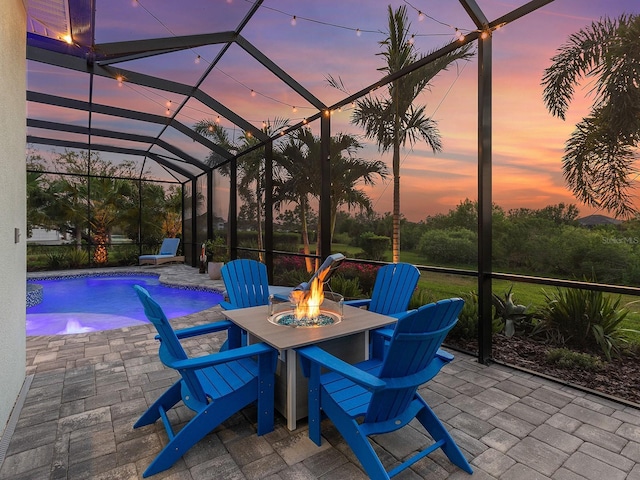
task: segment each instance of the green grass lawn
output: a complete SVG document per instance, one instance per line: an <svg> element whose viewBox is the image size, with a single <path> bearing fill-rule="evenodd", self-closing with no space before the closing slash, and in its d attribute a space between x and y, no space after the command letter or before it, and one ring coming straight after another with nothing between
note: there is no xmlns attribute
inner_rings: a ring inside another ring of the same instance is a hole
<svg viewBox="0 0 640 480"><path fill-rule="evenodd" d="M477 292L477 281L476 277L430 272L422 272L418 287L429 291L429 296L435 299L460 296L472 292ZM531 310L546 304L545 291L550 293L554 291L556 287L520 282L516 283L504 280L493 280L493 292L501 297L513 286L512 293L515 303L526 305ZM630 295L622 295L621 305L625 306L630 312L622 324L622 328L640 331L640 298ZM400 256L401 261L414 264L424 264L424 258L417 252L401 251ZM363 251L359 248L344 244L332 244L333 251L343 253L348 257ZM640 344L640 333L632 335L633 341ZM391 253L389 252L386 260L391 262Z"/></svg>

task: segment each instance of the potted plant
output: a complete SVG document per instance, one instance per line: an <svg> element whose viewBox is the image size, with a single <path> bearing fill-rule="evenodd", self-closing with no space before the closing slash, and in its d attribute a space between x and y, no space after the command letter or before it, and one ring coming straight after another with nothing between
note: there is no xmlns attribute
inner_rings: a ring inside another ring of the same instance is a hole
<svg viewBox="0 0 640 480"><path fill-rule="evenodd" d="M229 257L226 243L224 237L218 236L206 241L205 247L208 262L208 269L209 277L213 280L219 280L221 276L220 270Z"/></svg>

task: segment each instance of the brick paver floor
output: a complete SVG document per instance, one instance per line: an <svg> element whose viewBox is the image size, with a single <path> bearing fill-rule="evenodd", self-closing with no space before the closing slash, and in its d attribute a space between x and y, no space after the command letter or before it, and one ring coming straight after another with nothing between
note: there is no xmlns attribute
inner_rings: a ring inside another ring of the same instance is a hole
<svg viewBox="0 0 640 480"><path fill-rule="evenodd" d="M158 359L154 328L144 325L116 330L63 336L29 337L27 341L28 379L31 383L0 469L0 480L38 479L137 479L167 440L164 429L158 424L134 430L131 425L153 400L177 378L174 371L164 368ZM478 364L475 358L455 352L456 359L420 390L469 458L476 479L588 479L597 480L640 479L640 410L504 366ZM170 469L151 478L158 479L271 479L366 479L352 452L328 419L322 424L323 445L319 448L308 439L304 420L295 431L289 431L283 418L276 414L276 429L260 438L255 433L255 411L250 407L232 417L193 448ZM425 440L421 431L410 425L397 433L376 438L376 447L387 468L410 453ZM469 476L450 464L442 452L435 452L396 478L463 479ZM153 267L145 271L162 273L164 279L176 283L198 283L220 288L220 283L206 279L190 266ZM215 335L185 340L184 344L192 356L216 352L224 338ZM223 318L218 306L174 321L176 329ZM170 413L174 424L184 423L192 413L183 406Z"/></svg>

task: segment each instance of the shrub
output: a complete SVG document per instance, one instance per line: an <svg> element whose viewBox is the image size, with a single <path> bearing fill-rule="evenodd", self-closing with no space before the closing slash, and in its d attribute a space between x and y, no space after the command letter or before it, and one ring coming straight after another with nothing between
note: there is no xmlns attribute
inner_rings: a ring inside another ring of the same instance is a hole
<svg viewBox="0 0 640 480"><path fill-rule="evenodd" d="M330 281L331 290L342 295L346 299L354 299L362 297L362 291L360 287L358 278L346 278L340 274L334 274Z"/></svg>
<svg viewBox="0 0 640 480"><path fill-rule="evenodd" d="M427 259L427 260L436 264L461 265L472 265L477 259L477 235L473 232L464 228L458 227L444 230L430 230L425 232L422 236L419 243L419 250Z"/></svg>
<svg viewBox="0 0 640 480"><path fill-rule="evenodd" d="M385 259L385 255L391 244L389 237L376 235L371 232L365 232L360 237L360 245L364 252L366 258L376 261L382 261Z"/></svg>
<svg viewBox="0 0 640 480"><path fill-rule="evenodd" d="M565 348L557 348L549 351L546 356L546 362L563 368L596 371L603 368L603 363L598 357L584 353L575 352Z"/></svg>
<svg viewBox="0 0 640 480"><path fill-rule="evenodd" d="M458 317L458 320L456 324L449 333L448 338L464 340L471 340L477 338L477 333L479 313L478 308L478 295L474 292L470 292L461 296L465 302L462 310Z"/></svg>
<svg viewBox="0 0 640 480"><path fill-rule="evenodd" d="M76 248L74 247L69 250L66 255L68 264L71 268L77 268L87 266L89 262L89 257L87 251L83 249Z"/></svg>
<svg viewBox="0 0 640 480"><path fill-rule="evenodd" d="M274 249L277 250L292 252L296 252L298 250L298 246L301 241L300 238L300 234L293 232L274 232L273 238L274 244Z"/></svg>
<svg viewBox="0 0 640 480"><path fill-rule="evenodd" d="M54 252L47 253L47 268L51 270L56 270L65 269L69 267L69 263L68 258L66 252Z"/></svg>
<svg viewBox="0 0 640 480"><path fill-rule="evenodd" d="M535 333L543 333L550 339L558 344L571 346L586 350L600 349L609 361L612 355L619 356L622 348L627 342L626 337L627 331L619 326L629 312L624 308L620 308L621 297L619 295L615 300L599 291L576 289L562 289L558 288L554 293L545 293L546 303L538 312L539 320Z"/></svg>
<svg viewBox="0 0 640 480"><path fill-rule="evenodd" d="M416 309L422 306L436 301L436 299L431 291L427 289L417 288L413 294L410 300L409 305L409 309Z"/></svg>
<svg viewBox="0 0 640 480"><path fill-rule="evenodd" d="M346 261L341 264L336 273L338 273L346 278L357 278L363 295L366 297L370 297L372 292L379 266L350 262Z"/></svg>
<svg viewBox="0 0 640 480"><path fill-rule="evenodd" d="M525 312L528 308L524 305L515 304L512 293L513 285L502 297L492 293L492 304L495 309L495 318L501 322L501 328L507 337L513 336L516 332L520 333L531 332L533 327L532 322L533 314Z"/></svg>

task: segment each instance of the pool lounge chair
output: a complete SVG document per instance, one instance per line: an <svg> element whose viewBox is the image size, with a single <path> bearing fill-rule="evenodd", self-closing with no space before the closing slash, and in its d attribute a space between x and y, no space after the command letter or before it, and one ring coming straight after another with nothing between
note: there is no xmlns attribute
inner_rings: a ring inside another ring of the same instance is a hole
<svg viewBox="0 0 640 480"><path fill-rule="evenodd" d="M159 254L155 255L151 255L151 254L139 256L139 264L142 265L147 264L158 265L171 262L184 262L185 257L176 255L180 241L180 238L165 238L161 246Z"/></svg>

